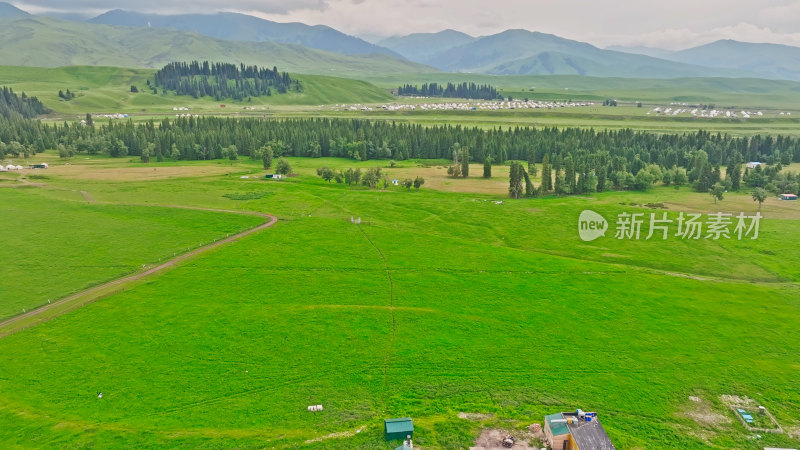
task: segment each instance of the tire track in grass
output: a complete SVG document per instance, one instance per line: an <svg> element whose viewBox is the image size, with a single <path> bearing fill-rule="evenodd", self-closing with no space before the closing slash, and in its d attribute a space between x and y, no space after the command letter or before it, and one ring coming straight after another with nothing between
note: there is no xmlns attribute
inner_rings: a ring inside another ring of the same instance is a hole
<svg viewBox="0 0 800 450"><path fill-rule="evenodd" d="M390 362L396 335L396 321L394 299L394 291L393 280L387 260L384 254L381 250L371 239L363 229L361 224L356 224L357 228L369 243L377 252L382 261L389 284L389 289L390 299L389 309L391 317L391 331L388 349L384 359L383 374L383 383L384 391L386 394L388 387L388 367ZM386 397L389 395L384 395L383 404L385 412L386 410Z"/></svg>

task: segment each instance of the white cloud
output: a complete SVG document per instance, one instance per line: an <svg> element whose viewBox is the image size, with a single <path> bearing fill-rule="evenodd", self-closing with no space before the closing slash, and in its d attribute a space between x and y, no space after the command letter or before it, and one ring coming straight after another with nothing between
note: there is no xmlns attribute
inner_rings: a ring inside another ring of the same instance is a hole
<svg viewBox="0 0 800 450"><path fill-rule="evenodd" d="M694 31L687 29L666 29L635 35L615 35L595 36L594 42L604 46L613 45L643 46L673 50L679 50L705 44L723 39L728 39L746 42L765 43L776 43L796 46L800 46L800 33L778 33L766 27L761 27L748 23L740 23L736 25L716 28L703 31Z"/></svg>
<svg viewBox="0 0 800 450"><path fill-rule="evenodd" d="M789 3L781 5L766 7L757 14L759 24L769 26L778 31L793 32L800 32L800 0L794 0Z"/></svg>
<svg viewBox="0 0 800 450"><path fill-rule="evenodd" d="M52 11L63 12L104 12L114 9L121 9L140 12L170 14L195 13L203 13L247 9L258 10L265 13L280 14L286 14L297 9L313 8L319 10L324 10L327 6L327 0L233 0L222 2L215 0L138 0L134 2L118 0L24 0L13 3L19 8L32 13L40 13Z"/></svg>

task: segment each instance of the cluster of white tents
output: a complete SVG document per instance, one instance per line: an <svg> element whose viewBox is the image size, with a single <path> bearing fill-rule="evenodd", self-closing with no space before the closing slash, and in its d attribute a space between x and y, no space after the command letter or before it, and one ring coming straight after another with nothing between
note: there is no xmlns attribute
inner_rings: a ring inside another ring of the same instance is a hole
<svg viewBox="0 0 800 450"><path fill-rule="evenodd" d="M23 169L23 167L19 165L15 165L11 164L6 166L0 165L0 172L12 171L21 170Z"/></svg>
<svg viewBox="0 0 800 450"><path fill-rule="evenodd" d="M0 172L16 171L23 170L24 166L11 164L5 166L0 163ZM30 168L35 169L48 169L48 163L40 163L42 164L31 165Z"/></svg>
<svg viewBox="0 0 800 450"><path fill-rule="evenodd" d="M649 114L654 113L659 115L676 116L684 114L686 115L690 115L696 118L727 118L732 119L737 118L748 119L754 116L760 117L764 114L760 111L747 111L743 110L738 112L728 110L724 111L715 109L709 110L694 108L690 110L689 108L681 108L657 107L647 113Z"/></svg>
<svg viewBox="0 0 800 450"><path fill-rule="evenodd" d="M448 111L454 110L469 111L483 110L481 111L500 110L531 109L551 109L573 107L579 107L594 106L593 102L560 102L538 101L529 100L525 101L478 101L456 102L437 102L414 104L386 104L374 107L380 110L389 111L414 111L418 110L429 111L443 110ZM374 111L373 107L359 104L353 105L341 104L343 105L336 105L337 108L347 111Z"/></svg>

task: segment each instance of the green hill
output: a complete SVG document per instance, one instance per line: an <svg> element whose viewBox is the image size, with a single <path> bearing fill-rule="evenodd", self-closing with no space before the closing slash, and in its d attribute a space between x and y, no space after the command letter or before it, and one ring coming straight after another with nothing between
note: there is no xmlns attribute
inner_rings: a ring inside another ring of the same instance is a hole
<svg viewBox="0 0 800 450"><path fill-rule="evenodd" d="M58 114L83 114L87 112L172 113L172 107L187 106L194 110L209 109L219 110L219 102L209 98L200 99L184 96L153 94L146 90L136 94L130 92L131 84L143 87L148 79L152 79L155 70L111 67L74 66L55 68L47 68L12 66L0 66L0 85L12 87L15 91L37 96L47 107L52 109ZM342 103L367 103L389 101L392 97L388 91L363 81L320 75L297 75L303 86L303 92L253 98L251 102L239 102L241 106L262 107L289 105L316 105ZM57 96L58 91L67 89L76 94L76 98L67 102Z"/></svg>
<svg viewBox="0 0 800 450"><path fill-rule="evenodd" d="M351 55L367 55L375 53L381 53L396 57L400 55L386 48L371 44L359 38L345 34L330 27L322 25L313 26L300 23L279 23L243 14L231 13L171 15L149 14L118 10L113 10L91 19L90 23L135 27L153 27L189 31L214 38L235 41L270 42L301 45L311 48Z"/></svg>
<svg viewBox="0 0 800 450"><path fill-rule="evenodd" d="M302 46L269 42L240 42L215 39L193 33L162 28L155 29L100 25L37 17L5 21L0 29L0 61L8 65L52 67L80 65L157 68L171 61L206 60L244 63L278 68L294 73L305 73L357 77L367 74L394 73L424 73L437 71L432 68L382 54L362 55L346 55L307 48Z"/></svg>

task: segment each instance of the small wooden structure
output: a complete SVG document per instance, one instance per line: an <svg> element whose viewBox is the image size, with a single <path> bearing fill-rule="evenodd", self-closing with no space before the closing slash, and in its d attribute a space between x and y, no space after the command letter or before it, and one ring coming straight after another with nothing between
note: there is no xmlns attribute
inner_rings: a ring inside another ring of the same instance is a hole
<svg viewBox="0 0 800 450"><path fill-rule="evenodd" d="M790 200L794 201L798 200L798 196L794 194L790 194L786 193L788 194L781 194L780 197L781 200Z"/></svg>

